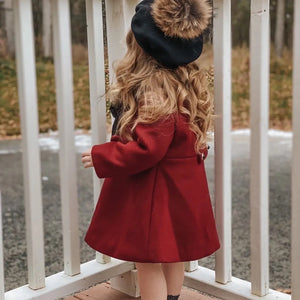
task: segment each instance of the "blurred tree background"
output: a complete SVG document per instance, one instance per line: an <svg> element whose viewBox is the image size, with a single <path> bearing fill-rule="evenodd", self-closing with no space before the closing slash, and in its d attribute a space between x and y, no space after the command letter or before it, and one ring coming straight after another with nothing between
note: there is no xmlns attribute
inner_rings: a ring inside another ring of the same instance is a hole
<svg viewBox="0 0 300 300"><path fill-rule="evenodd" d="M270 74L270 127L287 130L291 130L292 82L292 55L293 33L293 6L294 0L270 0L271 49ZM37 61L40 127L41 132L57 129L56 120L56 112L52 42L51 19L51 0L32 0L34 19L35 45ZM232 6L232 104L233 113L232 124L233 128L243 128L249 126L249 50L250 0L231 0ZM12 0L0 0L0 136L15 135L20 133L15 63L14 58L14 40ZM75 118L76 128L89 129L89 86L85 0L70 0L73 52ZM212 48L208 43L205 48L206 54L201 56L208 61L204 63L208 68L210 78L213 83L213 57ZM212 41L212 24L205 33L205 41ZM105 9L104 0L98 0L102 2L105 20ZM108 70L106 76L108 80Z"/></svg>
<svg viewBox="0 0 300 300"><path fill-rule="evenodd" d="M232 40L233 46L239 46L243 44L249 45L249 36L250 14L250 0L232 0ZM293 0L283 0L285 11L284 15L279 16L284 19L284 43L286 47L290 48L292 47L293 31ZM271 41L275 44L275 40L277 9L277 4L281 1L275 0L270 0Z"/></svg>
<svg viewBox="0 0 300 300"><path fill-rule="evenodd" d="M271 26L271 40L274 44L276 41L276 20L279 18L283 20L284 28L283 36L284 44L287 48L292 48L293 30L293 0L270 0ZM232 0L232 47L244 45L242 44L249 45L249 34L250 12L250 0ZM74 44L87 45L86 26L85 4L85 0L70 0L72 31L72 39ZM43 3L47 2L51 2L51 0L32 0L34 19L34 26L37 45L37 54L42 56L43 17ZM12 0L0 0L0 38L3 45L6 38L6 26L10 27L5 20L6 16L12 15L11 6ZM280 3L283 3L284 9L283 14L278 16L277 8ZM207 39L211 39L212 34L211 30L206 32ZM45 13L50 13L48 9Z"/></svg>

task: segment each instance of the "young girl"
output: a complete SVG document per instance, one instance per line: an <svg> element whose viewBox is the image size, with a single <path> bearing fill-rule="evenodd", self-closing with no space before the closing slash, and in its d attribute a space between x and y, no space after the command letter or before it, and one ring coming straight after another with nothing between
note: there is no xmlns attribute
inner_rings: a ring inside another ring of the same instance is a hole
<svg viewBox="0 0 300 300"><path fill-rule="evenodd" d="M213 253L219 248L219 243L208 188L204 165L204 160L208 154L206 140L211 119L212 105L205 81L205 75L195 61L201 55L203 45L202 32L207 27L211 13L211 8L205 0L143 0L137 7L126 41L128 50L125 56L119 63L116 69L116 82L112 86L109 93L112 103L111 110L115 117L111 141L105 144L92 146L92 150L82 154L82 161L85 167L93 167L99 178L106 178L85 240L91 247L104 254L120 259L136 263L142 300L165 300L178 299L183 282L185 261L197 260Z"/></svg>

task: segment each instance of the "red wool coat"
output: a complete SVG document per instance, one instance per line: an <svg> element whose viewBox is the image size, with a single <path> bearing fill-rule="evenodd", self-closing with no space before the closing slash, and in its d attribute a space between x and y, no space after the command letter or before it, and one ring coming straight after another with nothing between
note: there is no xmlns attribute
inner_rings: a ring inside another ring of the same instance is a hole
<svg viewBox="0 0 300 300"><path fill-rule="evenodd" d="M94 146L92 150L92 158L95 170L99 178L106 178L90 225L86 235L85 240L91 247L100 252L119 259L136 262L174 262L196 260L211 254L219 248L219 242L209 194L203 158L201 154L196 156L194 149L195 135L190 129L184 116L176 114L153 124L139 124L135 129L134 141L122 143L117 136L113 136L111 142ZM207 156L207 148L202 154Z"/></svg>

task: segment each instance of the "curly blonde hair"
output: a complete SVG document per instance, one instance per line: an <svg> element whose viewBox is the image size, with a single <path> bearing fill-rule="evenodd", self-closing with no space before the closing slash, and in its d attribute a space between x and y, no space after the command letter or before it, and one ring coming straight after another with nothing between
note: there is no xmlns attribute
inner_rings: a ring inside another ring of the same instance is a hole
<svg viewBox="0 0 300 300"><path fill-rule="evenodd" d="M139 123L149 124L155 122L176 112L186 115L188 117L190 129L194 132L196 137L195 148L197 154L201 148L206 147L207 137L207 132L210 127L212 118L212 104L211 95L208 89L205 72L201 70L196 62L173 69L168 69L162 66L142 49L137 43L131 30L126 36L127 52L123 59L119 61L116 67L116 82L112 84L108 92L108 96L113 105L121 105L123 110L118 126L118 133L123 140L129 141L133 139L133 133L135 126Z"/></svg>

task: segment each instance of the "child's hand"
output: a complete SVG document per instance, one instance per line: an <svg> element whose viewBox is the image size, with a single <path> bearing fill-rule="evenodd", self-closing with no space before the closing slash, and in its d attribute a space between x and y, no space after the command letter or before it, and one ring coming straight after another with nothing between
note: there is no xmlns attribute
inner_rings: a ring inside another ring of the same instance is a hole
<svg viewBox="0 0 300 300"><path fill-rule="evenodd" d="M82 154L82 158L81 160L84 166L84 168L86 168L93 167L93 163L91 155L91 149L89 149L89 150L83 153Z"/></svg>

